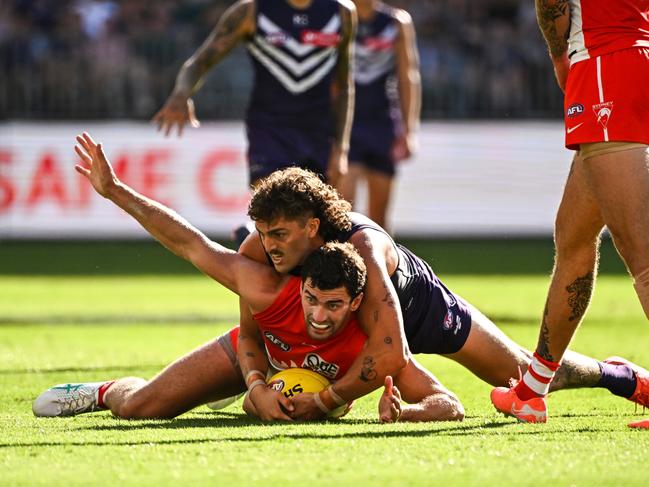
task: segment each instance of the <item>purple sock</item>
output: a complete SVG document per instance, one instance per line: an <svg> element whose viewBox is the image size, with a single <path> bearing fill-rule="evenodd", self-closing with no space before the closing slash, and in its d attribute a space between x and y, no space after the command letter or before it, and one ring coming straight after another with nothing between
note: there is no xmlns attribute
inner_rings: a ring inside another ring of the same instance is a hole
<svg viewBox="0 0 649 487"><path fill-rule="evenodd" d="M616 365L602 362L598 362L601 372L601 376L596 387L600 387L607 388L612 394L626 398L631 397L635 391L637 382L634 371L627 365Z"/></svg>

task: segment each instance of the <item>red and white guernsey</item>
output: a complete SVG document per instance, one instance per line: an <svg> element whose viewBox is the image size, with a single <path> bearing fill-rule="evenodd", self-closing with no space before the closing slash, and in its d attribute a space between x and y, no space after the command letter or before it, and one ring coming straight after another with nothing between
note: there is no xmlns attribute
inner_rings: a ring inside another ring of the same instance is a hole
<svg viewBox="0 0 649 487"><path fill-rule="evenodd" d="M633 47L649 47L649 0L570 0L571 24L568 53L572 64L590 58Z"/></svg>
<svg viewBox="0 0 649 487"><path fill-rule="evenodd" d="M649 144L649 71L649 0L570 0L571 16L571 26L568 50L571 65L566 85L564 101L564 116L566 131L566 147L577 150L581 144L604 142L624 142Z"/></svg>
<svg viewBox="0 0 649 487"><path fill-rule="evenodd" d="M301 278L291 277L271 306L265 310L252 316L257 320L265 345L270 365L279 370L296 367L301 367L311 369L332 380L338 379L344 375L365 345L367 337L360 327L354 313L345 327L328 340L317 340L310 338L306 331L306 327L300 294ZM233 344L236 348L236 336L231 335L233 339Z"/></svg>

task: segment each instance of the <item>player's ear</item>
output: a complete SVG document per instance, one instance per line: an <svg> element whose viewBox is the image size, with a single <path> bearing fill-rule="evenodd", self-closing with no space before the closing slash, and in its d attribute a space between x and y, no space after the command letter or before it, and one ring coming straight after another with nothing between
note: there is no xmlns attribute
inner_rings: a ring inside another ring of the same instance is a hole
<svg viewBox="0 0 649 487"><path fill-rule="evenodd" d="M350 310L353 312L357 310L359 308L363 298L363 292L361 292L351 301L350 306Z"/></svg>
<svg viewBox="0 0 649 487"><path fill-rule="evenodd" d="M312 217L307 220L307 226L308 234L309 238L314 238L317 236L319 229L320 223L320 219L315 217Z"/></svg>

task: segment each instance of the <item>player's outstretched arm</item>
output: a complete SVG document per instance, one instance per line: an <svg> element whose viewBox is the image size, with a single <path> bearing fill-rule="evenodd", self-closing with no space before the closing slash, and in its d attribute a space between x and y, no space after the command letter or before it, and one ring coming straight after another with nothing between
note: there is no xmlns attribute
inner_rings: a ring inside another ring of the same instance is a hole
<svg viewBox="0 0 649 487"><path fill-rule="evenodd" d="M560 88L564 92L569 68L569 62L567 50L569 45L567 41L570 31L570 11L569 0L535 0L535 5L538 24L544 37L549 50L549 54L554 67L555 75Z"/></svg>
<svg viewBox="0 0 649 487"><path fill-rule="evenodd" d="M97 193L111 201L132 216L148 232L172 252L190 262L203 272L236 293L244 295L262 309L270 304L273 298L273 287L278 281L268 267L245 258L211 240L174 211L157 202L138 193L117 178L110 163L104 153L102 145L95 143L89 134L85 133L76 137L77 143L75 150L84 164L75 165L76 171L87 178ZM269 285L265 286L256 285L248 277L254 272Z"/></svg>
<svg viewBox="0 0 649 487"><path fill-rule="evenodd" d="M421 105L421 82L419 68L419 59L416 41L416 36L412 20L409 14L402 10L397 10L395 15L399 25L400 30L395 47L395 54L400 108L403 127L403 133L396 138L393 150L395 160L407 159L416 151Z"/></svg>
<svg viewBox="0 0 649 487"><path fill-rule="evenodd" d="M266 377L269 365L258 326L252 317L248 304L240 300L240 326L237 350L240 367L248 389L244 403L244 410L250 415L255 416L265 421L283 420L288 421L293 420L285 413L294 410L291 400L278 391L266 388Z"/></svg>
<svg viewBox="0 0 649 487"><path fill-rule="evenodd" d="M379 401L379 420L384 423L403 421L419 422L426 421L461 421L464 417L464 409L458 398L440 384L436 377L417 363L414 359L410 358L409 362L394 379L394 386L391 376L386 377L384 385L384 391Z"/></svg>
<svg viewBox="0 0 649 487"><path fill-rule="evenodd" d="M200 125L195 115L194 106L190 96L199 89L207 72L222 59L243 39L250 36L255 31L254 8L254 2L250 0L239 0L222 15L214 29L198 50L185 62L178 73L173 91L163 106L154 116L152 121L158 125L158 130L163 130L166 137L176 127L180 137L186 123L195 128Z"/></svg>
<svg viewBox="0 0 649 487"><path fill-rule="evenodd" d="M356 33L357 18L355 5L351 2L346 0L341 2L340 12L342 20L342 39L338 47L338 56L336 68L334 103L333 107L334 115L334 139L327 169L327 178L330 185L335 186L342 175L346 174L348 167L348 160L349 142L354 109L354 86L352 65L353 53L353 43Z"/></svg>

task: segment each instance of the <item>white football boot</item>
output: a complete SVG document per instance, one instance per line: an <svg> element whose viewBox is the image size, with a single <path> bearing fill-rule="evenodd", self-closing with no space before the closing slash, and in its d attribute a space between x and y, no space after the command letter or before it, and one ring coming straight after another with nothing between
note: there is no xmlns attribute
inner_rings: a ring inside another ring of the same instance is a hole
<svg viewBox="0 0 649 487"><path fill-rule="evenodd" d="M93 383L61 384L50 388L44 392L33 402L32 409L35 416L42 417L72 416L83 413L92 412L96 410L102 410L106 409L98 406L98 396L100 387L106 382L97 382Z"/></svg>

